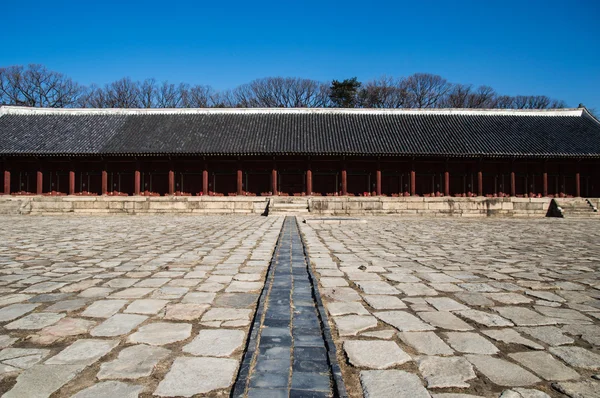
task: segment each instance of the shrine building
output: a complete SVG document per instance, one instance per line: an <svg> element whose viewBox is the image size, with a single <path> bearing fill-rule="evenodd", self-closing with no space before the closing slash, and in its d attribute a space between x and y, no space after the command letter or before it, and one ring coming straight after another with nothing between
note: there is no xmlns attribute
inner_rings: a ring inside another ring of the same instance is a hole
<svg viewBox="0 0 600 398"><path fill-rule="evenodd" d="M302 196L433 196L600 197L600 123L585 108L545 110L404 109L47 109L4 106L0 108L0 187L5 195L171 195L258 196L277 195Z"/></svg>

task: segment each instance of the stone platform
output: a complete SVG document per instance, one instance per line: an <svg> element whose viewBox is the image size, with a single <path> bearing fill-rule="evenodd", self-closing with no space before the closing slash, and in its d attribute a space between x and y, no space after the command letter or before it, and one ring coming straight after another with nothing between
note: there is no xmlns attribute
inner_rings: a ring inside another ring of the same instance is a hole
<svg viewBox="0 0 600 398"><path fill-rule="evenodd" d="M319 197L315 196L299 197L256 197L246 196L228 197L206 196L173 196L155 197L133 196L62 196L58 197L40 196L8 196L0 196L0 214L40 214L45 215L67 213L94 214L154 214L161 213L184 214L256 214L282 215L291 214L304 215L308 214L319 215L350 216L395 214L400 215L438 217L545 217L551 204L552 198L525 198L511 197L499 198L477 197L470 198L440 197ZM565 211L564 217L570 217L572 209L576 209L577 217L594 217L600 214L592 209L600 207L600 199L596 198L585 199L581 198L556 199Z"/></svg>

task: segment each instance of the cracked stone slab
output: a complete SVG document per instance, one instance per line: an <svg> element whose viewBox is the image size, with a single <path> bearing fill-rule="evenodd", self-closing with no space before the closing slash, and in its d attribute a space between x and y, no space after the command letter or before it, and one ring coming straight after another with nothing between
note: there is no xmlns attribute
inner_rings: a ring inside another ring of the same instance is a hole
<svg viewBox="0 0 600 398"><path fill-rule="evenodd" d="M81 391L72 396L72 398L113 398L117 397L122 398L137 398L142 392L144 390L144 386L130 384L117 381L107 381L96 384Z"/></svg>
<svg viewBox="0 0 600 398"><path fill-rule="evenodd" d="M365 340L346 340L343 345L345 351L351 364L357 367L373 369L384 369L405 363L413 359L401 349L395 342L391 341Z"/></svg>
<svg viewBox="0 0 600 398"><path fill-rule="evenodd" d="M365 294L382 295L398 295L398 290L388 283L383 281L357 281L356 283L359 287Z"/></svg>
<svg viewBox="0 0 600 398"><path fill-rule="evenodd" d="M549 350L552 354L558 357L570 365L575 367L592 370L600 369L600 355L581 347L573 346L564 346L560 347L550 347Z"/></svg>
<svg viewBox="0 0 600 398"><path fill-rule="evenodd" d="M167 305L164 320L195 320L200 319L203 314L210 306L206 304L180 303L178 304L171 304Z"/></svg>
<svg viewBox="0 0 600 398"><path fill-rule="evenodd" d="M430 298L426 298L425 300L439 311L453 311L468 310L468 307L450 298L446 297L432 297Z"/></svg>
<svg viewBox="0 0 600 398"><path fill-rule="evenodd" d="M212 391L229 387L233 383L235 374L238 364L237 360L222 358L196 357L178 357L174 362L164 379L159 383L158 388L154 391L154 395L167 397L174 396L179 396L190 397L194 395L207 393Z"/></svg>
<svg viewBox="0 0 600 398"><path fill-rule="evenodd" d="M534 326L555 325L558 323L557 319L544 316L532 310L521 307L512 307L493 307L494 310L504 317L509 319L517 325L520 326Z"/></svg>
<svg viewBox="0 0 600 398"><path fill-rule="evenodd" d="M74 365L89 366L107 354L119 344L119 340L80 339L76 341L72 344L53 357L47 360L44 364L51 365Z"/></svg>
<svg viewBox="0 0 600 398"><path fill-rule="evenodd" d="M218 321L222 321L249 320L251 315L253 311L249 309L223 308L212 308L203 315L202 320L204 322Z"/></svg>
<svg viewBox="0 0 600 398"><path fill-rule="evenodd" d="M551 346L556 346L575 343L573 339L563 334L563 332L558 328L554 326L543 326L541 327L521 327L517 328L517 330L529 335L536 339L541 341Z"/></svg>
<svg viewBox="0 0 600 398"><path fill-rule="evenodd" d="M554 389L566 395L571 398L596 398L600 397L600 382L589 380L584 380L579 382L563 382L553 383L552 386Z"/></svg>
<svg viewBox="0 0 600 398"><path fill-rule="evenodd" d="M471 364L465 359L461 357L436 357L432 356L423 358L418 361L419 369L425 380L428 388L468 388L471 386L466 382L477 377Z"/></svg>
<svg viewBox="0 0 600 398"><path fill-rule="evenodd" d="M244 331L231 329L219 329L217 330L209 329L207 330L200 330L199 334L188 344L183 347L184 352L197 356L226 357L230 356L243 345L246 335Z"/></svg>
<svg viewBox="0 0 600 398"><path fill-rule="evenodd" d="M513 323L498 315L478 310L470 309L471 310L455 311L456 315L482 325L489 327L497 327L514 326Z"/></svg>
<svg viewBox="0 0 600 398"><path fill-rule="evenodd" d="M546 352L522 352L509 354L509 357L518 362L522 365L529 369L539 376L546 380L555 381L565 381L579 378L579 374L556 359L553 356Z"/></svg>
<svg viewBox="0 0 600 398"><path fill-rule="evenodd" d="M46 398L59 389L75 377L83 368L81 365L48 365L44 364L35 366L24 371L17 377L15 386L2 397L4 398Z"/></svg>
<svg viewBox="0 0 600 398"><path fill-rule="evenodd" d="M535 389L517 388L507 390L503 391L499 398L552 398L544 392Z"/></svg>
<svg viewBox="0 0 600 398"><path fill-rule="evenodd" d="M426 322L438 328L452 330L461 331L465 331L472 330L473 327L459 318L454 315L450 312L444 311L431 311L427 312L417 312L417 315Z"/></svg>
<svg viewBox="0 0 600 398"><path fill-rule="evenodd" d="M0 309L0 322L5 322L12 321L32 311L37 308L41 304L13 304L6 307Z"/></svg>
<svg viewBox="0 0 600 398"><path fill-rule="evenodd" d="M480 372L494 383L501 386L514 387L526 386L535 384L541 381L539 378L519 366L504 360L485 355L473 355L469 354L464 357L475 366Z"/></svg>
<svg viewBox="0 0 600 398"><path fill-rule="evenodd" d="M155 347L144 345L137 345L123 349L119 354L118 358L110 362L103 363L97 375L98 379L135 379L150 376L158 362L164 359L170 354L170 350L160 347Z"/></svg>
<svg viewBox="0 0 600 398"><path fill-rule="evenodd" d="M430 398L430 395L423 385L419 377L415 374L399 370L364 370L360 372L360 380L363 391L364 398Z"/></svg>
<svg viewBox="0 0 600 398"><path fill-rule="evenodd" d="M333 317L336 327L340 336L354 336L363 331L376 327L378 323L376 318L372 316L352 315L346 315L344 316Z"/></svg>
<svg viewBox="0 0 600 398"><path fill-rule="evenodd" d="M132 302L124 311L126 313L130 313L152 315L156 314L169 302L168 300L150 299L140 299Z"/></svg>
<svg viewBox="0 0 600 398"><path fill-rule="evenodd" d="M497 347L479 334L470 332L446 332L445 334L448 344L457 351L465 353L478 354L485 354L492 355L498 353L499 351Z"/></svg>
<svg viewBox="0 0 600 398"><path fill-rule="evenodd" d="M192 328L191 324L183 323L170 323L156 322L140 327L138 331L129 336L128 342L135 343L142 343L152 345L165 345L184 340L190 337Z"/></svg>
<svg viewBox="0 0 600 398"><path fill-rule="evenodd" d="M51 325L57 322L65 316L65 314L57 313L33 313L10 323L4 326L7 329L12 330L16 329L33 330L37 330Z"/></svg>
<svg viewBox="0 0 600 398"><path fill-rule="evenodd" d="M420 319L409 313L404 311L383 311L381 312L375 312L372 314L382 321L394 327L400 331L423 331L434 330L435 327L420 320Z"/></svg>
<svg viewBox="0 0 600 398"><path fill-rule="evenodd" d="M86 310L82 312L82 316L86 317L103 318L109 318L118 312L121 308L125 306L128 302L127 300L118 300L101 300L93 302Z"/></svg>
<svg viewBox="0 0 600 398"><path fill-rule="evenodd" d="M15 348L14 348L7 348L0 351L0 363L7 367L0 370L0 374L5 372L28 369L38 363L50 353L50 350L46 349Z"/></svg>
<svg viewBox="0 0 600 398"><path fill-rule="evenodd" d="M403 309L407 308L406 304L401 300L397 297L388 295L364 295L363 297L367 304L373 308L377 310L386 310Z"/></svg>
<svg viewBox="0 0 600 398"><path fill-rule="evenodd" d="M363 315L370 315L369 311L360 303L356 302L331 302L326 304L326 307L329 313L333 316L337 316L350 314Z"/></svg>
<svg viewBox="0 0 600 398"><path fill-rule="evenodd" d="M513 329L507 329L495 330L491 329L489 330L482 330L482 333L491 338L497 341L500 341L509 344L518 344L537 350L542 350L545 348L543 346L531 340L525 338L521 336L518 332Z"/></svg>
<svg viewBox="0 0 600 398"><path fill-rule="evenodd" d="M149 317L143 315L129 314L115 314L90 331L91 336L106 337L110 337L123 335L129 333Z"/></svg>
<svg viewBox="0 0 600 398"><path fill-rule="evenodd" d="M433 332L402 332L398 334L400 339L405 343L411 346L422 354L427 355L443 355L445 356L454 354L454 350L449 346L439 337Z"/></svg>

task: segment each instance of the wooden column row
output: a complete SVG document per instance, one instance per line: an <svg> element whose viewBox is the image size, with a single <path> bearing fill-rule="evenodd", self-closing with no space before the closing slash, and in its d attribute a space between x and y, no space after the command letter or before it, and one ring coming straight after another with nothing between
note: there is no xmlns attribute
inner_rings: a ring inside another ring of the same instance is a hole
<svg viewBox="0 0 600 398"><path fill-rule="evenodd" d="M382 177L381 162L377 161L375 184L375 195L382 195ZM313 179L312 164L309 159L306 170L306 190L309 195L313 193ZM273 162L271 178L271 190L274 195L278 195L278 171L276 162ZM347 175L347 164L345 160L342 164L340 190L342 195L347 195ZM416 195L416 172L415 161L410 163L410 195ZM202 193L207 196L209 192L209 176L207 164L205 163L202 172ZM243 167L239 161L236 174L237 180L237 193L242 195L244 191L243 180ZM172 196L175 192L175 174L173 165L171 163L168 174L168 193ZM477 191L478 196L483 196L483 176L482 163L480 161L477 169ZM445 196L450 196L450 174L447 163L443 176L443 192ZM3 171L4 179L3 190L4 194L11 194L11 172L8 168ZM134 195L140 195L141 175L139 163L135 170ZM101 176L101 191L103 195L108 194L108 174L105 166ZM43 191L43 173L41 169L36 172L36 194L41 195ZM542 176L542 196L548 196L548 173L545 164ZM75 195L75 172L72 168L69 172L68 194ZM581 193L581 178L579 164L575 174L575 196L579 197ZM510 175L510 196L516 196L516 177L515 172L511 170Z"/></svg>

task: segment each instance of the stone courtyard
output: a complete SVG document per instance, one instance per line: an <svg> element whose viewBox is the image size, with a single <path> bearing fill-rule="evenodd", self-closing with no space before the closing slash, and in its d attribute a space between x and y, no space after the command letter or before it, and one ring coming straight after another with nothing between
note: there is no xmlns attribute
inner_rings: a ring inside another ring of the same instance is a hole
<svg viewBox="0 0 600 398"><path fill-rule="evenodd" d="M600 224L594 220L539 219L415 219L396 217L330 220L297 217L301 241L294 218L247 216L65 216L4 216L0 222L0 395L8 397L72 397L278 396L422 397L450 398L485 397L524 398L600 396ZM330 329L335 357L324 356ZM337 365L341 370L343 385L334 386ZM305 264L309 264L318 284L313 286ZM317 317L321 300L326 310Z"/></svg>

